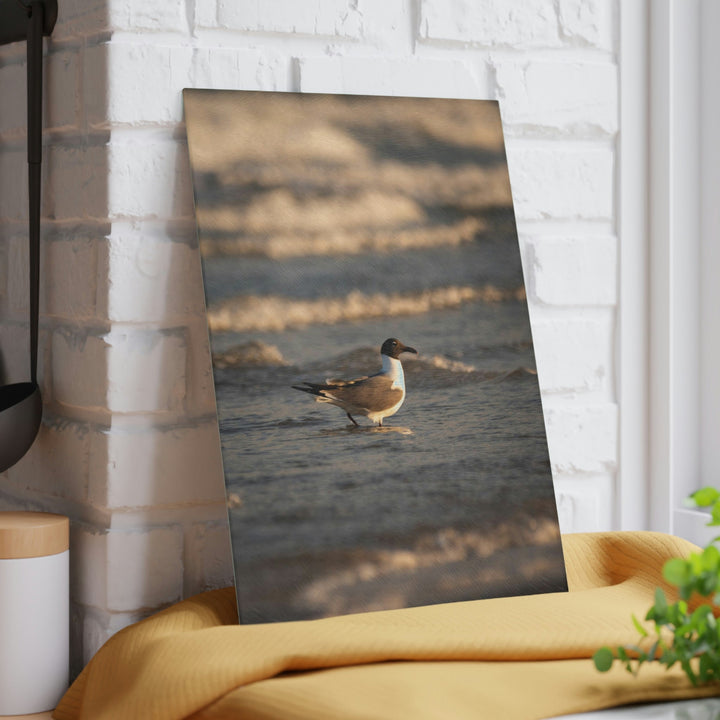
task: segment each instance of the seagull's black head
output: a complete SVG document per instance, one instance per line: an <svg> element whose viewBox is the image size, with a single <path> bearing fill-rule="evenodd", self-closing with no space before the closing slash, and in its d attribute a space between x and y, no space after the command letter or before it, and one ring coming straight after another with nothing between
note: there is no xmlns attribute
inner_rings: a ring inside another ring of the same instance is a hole
<svg viewBox="0 0 720 720"><path fill-rule="evenodd" d="M381 348L381 354L397 359L402 352L409 352L417 354L417 351L413 348L405 345L400 341L394 338L388 338L383 344Z"/></svg>

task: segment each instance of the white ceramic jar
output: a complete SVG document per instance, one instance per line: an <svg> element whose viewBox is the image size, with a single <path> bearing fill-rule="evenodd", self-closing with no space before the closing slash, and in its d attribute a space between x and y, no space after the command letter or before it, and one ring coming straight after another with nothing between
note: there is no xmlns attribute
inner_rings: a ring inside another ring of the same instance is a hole
<svg viewBox="0 0 720 720"><path fill-rule="evenodd" d="M68 686L69 662L69 522L67 517L46 513L22 512L0 512L0 716L36 713L54 709Z"/></svg>

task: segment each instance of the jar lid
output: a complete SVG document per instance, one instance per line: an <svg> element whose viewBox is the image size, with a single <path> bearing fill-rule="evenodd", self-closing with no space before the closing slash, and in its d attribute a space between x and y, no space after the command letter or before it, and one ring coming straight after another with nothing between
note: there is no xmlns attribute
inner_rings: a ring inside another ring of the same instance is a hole
<svg viewBox="0 0 720 720"><path fill-rule="evenodd" d="M0 512L0 559L14 559L38 557L56 554L69 549L69 517L48 513L16 511L11 512Z"/></svg>

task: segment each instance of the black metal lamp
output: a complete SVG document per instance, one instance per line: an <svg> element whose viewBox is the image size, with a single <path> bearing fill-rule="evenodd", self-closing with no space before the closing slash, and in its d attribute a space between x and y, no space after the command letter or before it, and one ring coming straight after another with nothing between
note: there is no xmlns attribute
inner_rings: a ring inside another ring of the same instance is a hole
<svg viewBox="0 0 720 720"><path fill-rule="evenodd" d="M35 440L42 417L42 401L37 379L39 292L39 247L42 145L42 87L43 35L50 35L57 19L57 0L0 0L0 45L23 40L27 40L27 133L29 212L30 319L30 381L0 386L0 473L16 463L27 451Z"/></svg>

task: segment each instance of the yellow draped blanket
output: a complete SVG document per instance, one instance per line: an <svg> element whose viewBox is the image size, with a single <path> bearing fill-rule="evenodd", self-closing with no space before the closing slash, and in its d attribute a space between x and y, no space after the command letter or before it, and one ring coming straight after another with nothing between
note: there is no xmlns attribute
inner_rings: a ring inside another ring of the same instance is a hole
<svg viewBox="0 0 720 720"><path fill-rule="evenodd" d="M635 643L631 612L643 618L658 585L665 587L660 567L669 557L685 555L695 547L680 539L658 533L568 534L563 541L570 592L485 600L352 615L314 621L238 626L233 589L213 591L188 599L116 634L94 657L64 697L53 716L59 720L218 720L227 718L300 720L442 719L529 720L635 702L717 695L718 686L693 689L680 670L646 666L635 679L618 666L604 676L595 670L590 657L599 646Z"/></svg>

